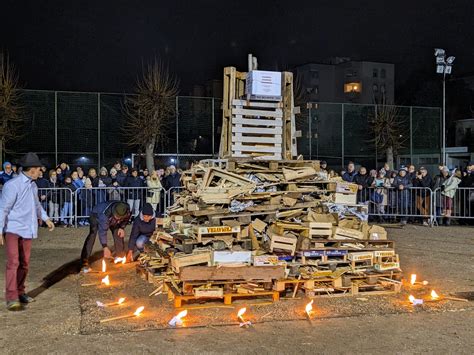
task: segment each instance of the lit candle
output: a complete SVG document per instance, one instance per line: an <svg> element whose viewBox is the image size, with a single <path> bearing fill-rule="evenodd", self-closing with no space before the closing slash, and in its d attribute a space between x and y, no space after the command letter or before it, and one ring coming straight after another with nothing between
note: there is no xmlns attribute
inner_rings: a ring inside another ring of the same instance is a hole
<svg viewBox="0 0 474 355"><path fill-rule="evenodd" d="M106 275L101 281L101 283L107 286L111 285L110 284L110 282L109 275Z"/></svg>
<svg viewBox="0 0 474 355"><path fill-rule="evenodd" d="M184 318L187 314L187 310L183 310L174 317L169 321L169 325L173 327L180 326L184 325L183 324L183 322L182 318Z"/></svg>
<svg viewBox="0 0 474 355"><path fill-rule="evenodd" d="M305 310L306 314L309 320L311 320L311 315L310 315L312 311L312 308L313 300L312 300L306 305Z"/></svg>
<svg viewBox="0 0 474 355"><path fill-rule="evenodd" d="M135 312L132 314L124 315L106 319L100 320L100 323L103 323L121 319L136 317L140 316L141 312L144 310L144 306L140 306L142 307L137 308Z"/></svg>
<svg viewBox="0 0 474 355"><path fill-rule="evenodd" d="M102 273L105 273L106 271L106 263L104 259L102 261Z"/></svg>

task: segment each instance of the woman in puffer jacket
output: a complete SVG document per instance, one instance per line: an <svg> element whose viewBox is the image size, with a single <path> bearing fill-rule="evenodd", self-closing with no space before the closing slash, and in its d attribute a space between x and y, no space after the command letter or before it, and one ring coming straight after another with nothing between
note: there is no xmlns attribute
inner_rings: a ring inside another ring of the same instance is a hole
<svg viewBox="0 0 474 355"><path fill-rule="evenodd" d="M443 209L442 216L444 216L444 225L450 225L450 217L452 216L453 206L453 201L456 191L458 187L461 182L461 178L462 176L461 171L456 169L454 173L443 183L441 187L442 203Z"/></svg>

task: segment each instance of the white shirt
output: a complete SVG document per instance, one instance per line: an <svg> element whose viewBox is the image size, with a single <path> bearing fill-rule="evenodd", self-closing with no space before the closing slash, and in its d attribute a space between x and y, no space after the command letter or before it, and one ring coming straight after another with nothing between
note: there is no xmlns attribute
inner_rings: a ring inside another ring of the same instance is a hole
<svg viewBox="0 0 474 355"><path fill-rule="evenodd" d="M30 239L37 238L38 230L38 219L45 221L49 219L47 214L41 206L38 196L38 188L34 181L23 173L7 182L3 187L0 203L0 231L5 234L7 232L16 234L26 239Z"/></svg>

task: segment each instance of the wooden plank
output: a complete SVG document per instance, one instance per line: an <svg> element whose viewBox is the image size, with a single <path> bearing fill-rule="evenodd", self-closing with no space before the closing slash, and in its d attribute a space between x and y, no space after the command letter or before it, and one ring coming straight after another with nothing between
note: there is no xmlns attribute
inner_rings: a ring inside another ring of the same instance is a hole
<svg viewBox="0 0 474 355"><path fill-rule="evenodd" d="M283 114L281 109L276 109L273 111L262 110L252 109L236 108L232 109L232 114L238 115L251 116L261 116L265 117L282 118Z"/></svg>
<svg viewBox="0 0 474 355"><path fill-rule="evenodd" d="M233 144L234 142L251 143L270 143L281 144L282 140L281 135L277 135L273 137L264 137L248 136L244 136L240 135L241 136L233 135L232 140Z"/></svg>
<svg viewBox="0 0 474 355"><path fill-rule="evenodd" d="M262 128L242 127L235 127L231 130L234 132L241 133L262 134L269 134L277 135L277 134L281 135L282 133L282 129L281 127L269 128Z"/></svg>
<svg viewBox="0 0 474 355"><path fill-rule="evenodd" d="M280 119L252 119L233 117L232 120L232 124L252 125L257 126L271 126L282 127L283 123L284 122Z"/></svg>
<svg viewBox="0 0 474 355"><path fill-rule="evenodd" d="M251 107L272 108L281 108L283 104L279 103L270 102L250 101L243 100L235 99L232 101L232 105L237 106Z"/></svg>
<svg viewBox="0 0 474 355"><path fill-rule="evenodd" d="M253 266L231 267L226 267L222 265L218 267L194 266L183 267L180 271L179 278L183 281L203 281L226 280L237 280L248 281L257 280L265 282L271 282L272 280L284 278L285 268L283 265L269 266Z"/></svg>
<svg viewBox="0 0 474 355"><path fill-rule="evenodd" d="M279 146L259 146L247 145L243 145L239 143L235 143L233 144L232 145L232 151L243 152L252 152L273 153L281 153L281 145Z"/></svg>

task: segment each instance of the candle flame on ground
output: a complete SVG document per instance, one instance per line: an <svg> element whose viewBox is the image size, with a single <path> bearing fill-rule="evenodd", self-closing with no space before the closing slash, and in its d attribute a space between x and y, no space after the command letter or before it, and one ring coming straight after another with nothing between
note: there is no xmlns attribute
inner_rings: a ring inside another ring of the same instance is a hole
<svg viewBox="0 0 474 355"><path fill-rule="evenodd" d="M413 304L415 300L415 297L412 295L410 295L409 298L410 303L412 303Z"/></svg>
<svg viewBox="0 0 474 355"><path fill-rule="evenodd" d="M134 313L135 316L139 316L144 309L146 307L142 306L138 308L137 308L135 312Z"/></svg>
<svg viewBox="0 0 474 355"><path fill-rule="evenodd" d="M179 313L178 314L176 317L179 319L180 319L186 316L187 314L187 310L184 310Z"/></svg>
<svg viewBox="0 0 474 355"><path fill-rule="evenodd" d="M416 277L417 278L416 274L412 274L411 277L411 282L410 280L411 285L414 285L416 281Z"/></svg>
<svg viewBox="0 0 474 355"><path fill-rule="evenodd" d="M123 302L127 299L125 298L120 298L117 303L117 304L121 305L119 304L125 303Z"/></svg>
<svg viewBox="0 0 474 355"><path fill-rule="evenodd" d="M116 257L114 261L114 264L120 263L125 264L126 260L126 257Z"/></svg>
<svg viewBox="0 0 474 355"><path fill-rule="evenodd" d="M242 308L239 310L237 315L238 317L242 317L245 312L246 312L246 308L244 308L246 307Z"/></svg>
<svg viewBox="0 0 474 355"><path fill-rule="evenodd" d="M107 285L107 286L110 285L109 275L106 275L101 281L101 283Z"/></svg>
<svg viewBox="0 0 474 355"><path fill-rule="evenodd" d="M306 305L305 310L308 315L309 315L312 310L313 306L312 308L313 300L312 300Z"/></svg>
<svg viewBox="0 0 474 355"><path fill-rule="evenodd" d="M106 271L106 264L105 260L102 260L102 272L105 273Z"/></svg>
<svg viewBox="0 0 474 355"><path fill-rule="evenodd" d="M439 295L434 291L436 290L432 290L431 293L431 298L434 300L439 299Z"/></svg>

